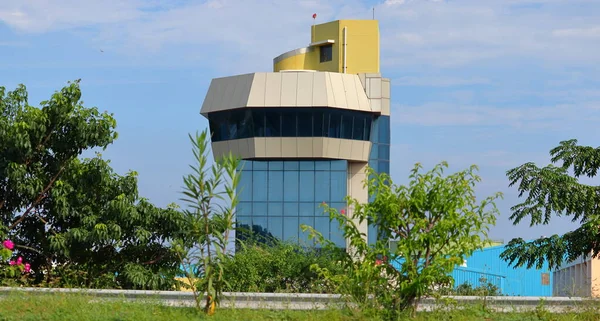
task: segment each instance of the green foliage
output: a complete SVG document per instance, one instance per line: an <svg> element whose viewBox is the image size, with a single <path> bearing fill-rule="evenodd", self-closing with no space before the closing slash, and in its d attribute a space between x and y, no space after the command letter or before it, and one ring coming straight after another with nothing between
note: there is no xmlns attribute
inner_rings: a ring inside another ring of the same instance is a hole
<svg viewBox="0 0 600 321"><path fill-rule="evenodd" d="M83 295L74 295L59 293L49 295L25 293L12 293L2 297L0 301L0 319L8 321L38 320L57 321L73 320L120 321L130 320L135 321L207 320L218 321L242 320L247 321L271 321L275 320L298 321L379 321L379 317L342 309L310 310L225 309L220 310L214 316L208 316L196 313L194 309L183 307L165 306L153 301L150 297L145 304L123 300L100 301L98 297ZM551 313L541 305L533 311L523 312L494 312L490 311L479 304L472 304L449 309L437 309L431 312L420 312L413 319L409 316L401 316L396 320L429 321L451 320L456 321L538 321L544 320L561 321L597 321L600 316L599 310L597 305L585 308L577 312Z"/></svg>
<svg viewBox="0 0 600 321"><path fill-rule="evenodd" d="M461 284L454 288L446 288L442 289L439 293L441 295L471 296L500 296L501 292L499 288L492 283L488 282L482 285L475 287L469 283L465 283Z"/></svg>
<svg viewBox="0 0 600 321"><path fill-rule="evenodd" d="M524 266L541 268L546 260L549 264L551 269L561 266L564 261L572 261L583 255L597 257L600 252L600 246L598 230L600 223L600 187L582 184L578 181L581 176L592 178L596 176L600 167L600 147L596 148L578 145L576 140L561 141L559 146L550 151L552 163L563 163L558 166L551 164L541 168L532 163L527 163L508 171L507 175L510 181L510 186L517 186L520 198L526 196L525 200L512 208L513 213L510 218L516 225L529 216L531 226L548 224L553 214L560 216L570 216L574 222L578 221L582 226L561 236L555 235L540 238L531 242L527 242L520 238L511 240L507 245L501 257L514 266Z"/></svg>
<svg viewBox="0 0 600 321"><path fill-rule="evenodd" d="M335 321L377 321L359 315L352 315L342 310L322 310L300 311L296 310L236 309L222 309L212 316L197 313L194 308L166 306L150 297L143 303L120 300L101 301L101 298L83 294L72 295L61 293L46 295L22 293L15 293L3 296L0 302L0 320L11 321L35 320L58 321L77 321L81 320L108 321L162 321L182 320L243 321L320 321L324 320Z"/></svg>
<svg viewBox="0 0 600 321"><path fill-rule="evenodd" d="M240 161L230 154L220 159L209 166L209 140L208 133L205 129L202 133L190 138L196 163L190 166L193 172L184 178L184 196L183 200L189 206L184 211L184 218L185 224L179 239L176 241L178 254L186 277L192 286L198 309L201 309L202 294L206 293L206 302L203 310L208 314L214 313L215 308L220 302L221 294L227 283L224 277L224 271L222 263L227 258L227 249L230 231L234 229L234 210L237 204L236 190L239 180L239 175L236 171Z"/></svg>
<svg viewBox="0 0 600 321"><path fill-rule="evenodd" d="M247 244L242 244L234 256L229 257L223 262L224 274L228 282L226 291L237 292L259 292L328 293L332 291L325 280L310 267L315 264L328 270L335 274L343 273L341 266L337 263L343 255L338 249L320 249L303 247L295 243L279 242L272 244L251 241Z"/></svg>
<svg viewBox="0 0 600 321"><path fill-rule="evenodd" d="M486 198L480 202L476 201L474 187L481 179L475 174L476 166L447 176L443 176L443 169L448 166L445 162L426 173L422 173L420 164L414 165L408 186L395 186L387 174L379 175L368 169L369 179L364 183L375 201L364 204L349 198L349 211L346 215L326 206L330 219L338 221L350 246L350 254L342 260L345 270L344 274L334 275L326 269L318 269L323 276L338 286L338 291L363 308L379 311L385 319L394 320L403 311L416 307L419 298L433 293L434 287L451 284L450 274L455 265L462 263L465 258L486 244L488 227L494 223L498 212L494 202L501 194ZM365 235L360 232L358 225L365 223L378 225L378 241L373 247L367 244ZM312 228L306 227L322 243L332 244ZM391 250L388 245L388 241L397 238L397 249Z"/></svg>
<svg viewBox="0 0 600 321"><path fill-rule="evenodd" d="M6 93L4 88L0 88L0 148L0 225L4 225L16 245L16 251L31 263L33 283L52 286L153 289L171 289L175 284L174 277L178 268L177 260L166 242L179 230L183 221L181 213L172 208L160 209L138 196L136 172L130 172L123 176L116 174L105 160L99 156L82 160L78 158L84 150L107 147L117 137L115 120L111 115L83 105L78 80L53 94L50 100L42 102L40 108L28 105L26 88L20 85L15 91Z"/></svg>

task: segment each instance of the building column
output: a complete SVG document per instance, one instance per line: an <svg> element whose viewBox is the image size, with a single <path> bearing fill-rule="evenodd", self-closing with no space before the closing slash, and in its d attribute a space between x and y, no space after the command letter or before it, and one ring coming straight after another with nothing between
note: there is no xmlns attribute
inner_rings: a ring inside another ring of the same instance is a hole
<svg viewBox="0 0 600 321"><path fill-rule="evenodd" d="M366 170L369 163L363 162L348 162L348 170L347 195L360 203L368 203L368 189L364 187L366 176ZM368 223L366 220L360 223L356 219L354 222L357 226L360 233L364 234L363 239L368 243ZM352 216L354 209L350 205L347 209L347 216ZM350 250L349 240L346 239L347 249Z"/></svg>

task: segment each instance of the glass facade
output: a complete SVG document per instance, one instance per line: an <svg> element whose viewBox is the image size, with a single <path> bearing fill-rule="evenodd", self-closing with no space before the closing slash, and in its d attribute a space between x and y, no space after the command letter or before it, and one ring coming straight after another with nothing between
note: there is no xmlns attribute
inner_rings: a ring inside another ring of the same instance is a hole
<svg viewBox="0 0 600 321"><path fill-rule="evenodd" d="M391 139L390 116L378 116L373 122L371 139L372 147L369 159L369 167L373 168L376 172L390 174L390 147ZM377 239L377 227L369 224L368 231L368 240L369 244L374 244ZM368 201L372 202L373 198L371 197Z"/></svg>
<svg viewBox="0 0 600 321"><path fill-rule="evenodd" d="M242 160L239 188L238 187L239 204L237 208L237 225L243 230L251 231L260 236L266 236L275 237L282 240L296 241L309 246L308 233L302 232L300 226L305 224L313 227L341 248L345 248L346 244L341 230L336 221L331 222L320 205L324 202L339 210L345 208L346 204L344 199L347 194L347 161L343 160ZM243 240L248 234L241 233L238 237Z"/></svg>
<svg viewBox="0 0 600 321"><path fill-rule="evenodd" d="M254 137L326 137L370 141L373 117L371 113L333 108L321 108L315 107L305 108L293 107L291 108L248 108L209 113L208 118L213 142Z"/></svg>

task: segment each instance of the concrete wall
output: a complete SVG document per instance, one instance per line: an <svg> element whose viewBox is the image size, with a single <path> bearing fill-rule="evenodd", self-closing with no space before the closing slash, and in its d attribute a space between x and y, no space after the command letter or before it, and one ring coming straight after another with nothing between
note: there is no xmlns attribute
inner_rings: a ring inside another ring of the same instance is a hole
<svg viewBox="0 0 600 321"><path fill-rule="evenodd" d="M591 297L600 298L600 258L581 257L572 262L563 264L559 269L553 272L554 279L553 292L553 296L570 296Z"/></svg>

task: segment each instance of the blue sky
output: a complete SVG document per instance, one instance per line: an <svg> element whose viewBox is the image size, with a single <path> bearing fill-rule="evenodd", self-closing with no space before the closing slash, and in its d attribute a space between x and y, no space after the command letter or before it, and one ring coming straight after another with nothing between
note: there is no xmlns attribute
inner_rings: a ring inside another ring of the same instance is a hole
<svg viewBox="0 0 600 321"><path fill-rule="evenodd" d="M211 78L256 71L271 71L273 56L308 44L313 12L318 14L317 23L338 19L371 19L373 6L381 27L382 73L392 79L392 175L396 182L404 183L413 164L420 161L428 168L445 159L453 169L463 169L472 164L478 164L483 181L478 187L478 195L485 196L501 190L506 197L497 203L502 213L491 233L492 237L507 240L514 237L533 238L567 231L575 226L564 219L555 220L548 226L529 228L527 221L515 227L509 222L510 207L518 202L515 189L509 188L505 171L530 160L542 165L549 162L548 151L562 140L576 138L583 144L598 146L600 132L596 127L600 119L600 3L592 0L459 0L449 1L403 0L373 1L345 0L262 1L122 0L0 1L0 85L11 89L21 82L28 86L31 104L36 104L71 80L81 78L85 104L114 113L118 123L119 140L102 153L119 173L135 169L139 174L141 194L161 206L177 200L183 176L192 160L187 134L205 128L208 122L198 114Z"/></svg>

